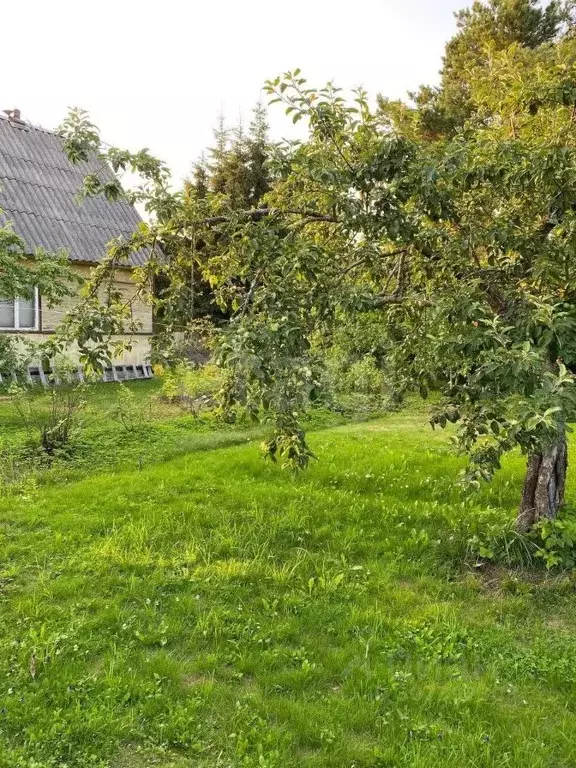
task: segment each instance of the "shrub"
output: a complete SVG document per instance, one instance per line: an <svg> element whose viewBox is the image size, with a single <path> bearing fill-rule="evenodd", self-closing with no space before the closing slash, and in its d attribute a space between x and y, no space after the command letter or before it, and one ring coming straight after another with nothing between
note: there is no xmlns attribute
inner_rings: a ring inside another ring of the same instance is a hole
<svg viewBox="0 0 576 768"><path fill-rule="evenodd" d="M69 447L80 431L82 426L81 413L85 405L85 384L72 377L74 367L66 360L60 359L55 362L50 385L46 391L33 384L13 383L9 390L16 410L32 444L41 448L43 452L49 456L54 456Z"/></svg>
<svg viewBox="0 0 576 768"><path fill-rule="evenodd" d="M541 520L528 534L522 534L516 531L511 521L501 524L487 525L481 533L477 533L468 539L468 553L474 557L483 560L501 563L507 567L520 566L532 566L540 559L547 569L558 568L573 569L576 565L576 509L566 506L555 519Z"/></svg>
<svg viewBox="0 0 576 768"><path fill-rule="evenodd" d="M146 407L130 387L120 382L117 392L117 399L113 407L110 412L110 417L121 425L126 432L134 433L142 430L146 423L151 422L151 413L152 401L148 400L148 406Z"/></svg>
<svg viewBox="0 0 576 768"><path fill-rule="evenodd" d="M163 397L167 400L177 404L195 413L204 405L208 403L221 384L220 371L215 365L209 364L199 367L194 367L191 363L181 362L169 368L164 369L162 373L163 382L161 392Z"/></svg>
<svg viewBox="0 0 576 768"><path fill-rule="evenodd" d="M384 380L383 371L377 365L373 357L367 355L352 364L349 369L345 378L345 385L348 391L352 393L359 393L369 395L382 396L384 391Z"/></svg>
<svg viewBox="0 0 576 768"><path fill-rule="evenodd" d="M530 536L535 541L537 548L535 555L545 563L547 570L556 567L572 569L576 566L576 510L570 507L566 507L562 510L557 518L552 520L543 520L536 525Z"/></svg>
<svg viewBox="0 0 576 768"><path fill-rule="evenodd" d="M10 382L12 375L16 375L19 379L24 379L26 368L33 358L37 357L35 345L16 335L0 334L0 373L5 382Z"/></svg>
<svg viewBox="0 0 576 768"><path fill-rule="evenodd" d="M366 354L354 358L347 356L341 348L334 348L325 358L325 372L323 377L322 388L325 394L322 402L333 408L356 411L390 410L392 405L392 392L385 372L374 355Z"/></svg>

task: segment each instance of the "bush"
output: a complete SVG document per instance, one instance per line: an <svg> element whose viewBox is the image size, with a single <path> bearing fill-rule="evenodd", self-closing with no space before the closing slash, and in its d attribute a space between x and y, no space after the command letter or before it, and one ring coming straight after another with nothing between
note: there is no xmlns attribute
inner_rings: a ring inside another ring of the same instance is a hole
<svg viewBox="0 0 576 768"><path fill-rule="evenodd" d="M326 371L323 382L322 389L326 394L324 402L334 408L356 411L371 411L391 408L391 391L387 381L385 372L380 366L376 358L369 354L354 358L348 357L341 348L335 348L325 358Z"/></svg>
<svg viewBox="0 0 576 768"><path fill-rule="evenodd" d="M151 412L152 402L150 399L146 408L141 400L137 397L132 389L121 382L117 391L117 400L110 412L110 417L121 425L126 432L136 432L140 431L144 428L145 424L151 421Z"/></svg>
<svg viewBox="0 0 576 768"><path fill-rule="evenodd" d="M19 379L24 379L27 366L34 358L38 356L34 345L18 335L0 334L0 373L5 383L10 382L13 374L17 375Z"/></svg>
<svg viewBox="0 0 576 768"><path fill-rule="evenodd" d="M191 363L181 362L172 367L165 369L155 368L155 372L163 378L161 393L163 397L170 402L177 404L192 412L196 412L209 403L221 384L221 378L219 370L215 365L209 364L199 367L194 367Z"/></svg>
<svg viewBox="0 0 576 768"><path fill-rule="evenodd" d="M9 389L16 410L33 446L39 447L48 456L59 454L68 449L81 430L82 424L81 413L85 405L85 384L72 377L73 366L65 360L57 360L54 365L52 380L47 391L40 389L38 385L15 383Z"/></svg>
<svg viewBox="0 0 576 768"><path fill-rule="evenodd" d="M507 567L520 566L531 566L540 560L548 569L557 568L571 569L576 567L576 509L566 506L554 520L541 520L527 535L518 533L511 522L487 525L481 533L477 533L468 539L468 552L474 557L483 560L501 563Z"/></svg>
<svg viewBox="0 0 576 768"><path fill-rule="evenodd" d="M382 396L384 392L384 378L383 371L377 365L373 357L367 355L351 365L345 377L344 382L347 391L351 393L357 393L378 396Z"/></svg>
<svg viewBox="0 0 576 768"><path fill-rule="evenodd" d="M547 570L556 567L572 569L576 566L576 510L570 507L565 507L555 520L544 520L538 523L530 535L536 544L537 548L535 555L545 563Z"/></svg>

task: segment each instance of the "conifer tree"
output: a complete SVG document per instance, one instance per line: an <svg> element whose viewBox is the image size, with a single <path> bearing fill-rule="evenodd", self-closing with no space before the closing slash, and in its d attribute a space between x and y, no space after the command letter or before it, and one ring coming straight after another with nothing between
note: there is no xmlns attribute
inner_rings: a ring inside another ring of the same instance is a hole
<svg viewBox="0 0 576 768"><path fill-rule="evenodd" d="M256 207L264 195L271 189L271 178L267 163L270 151L269 132L266 108L259 102L254 109L247 142L247 158L250 180L248 202L249 207Z"/></svg>
<svg viewBox="0 0 576 768"><path fill-rule="evenodd" d="M226 125L223 113L221 113L218 118L217 125L213 132L214 138L214 145L207 151L211 159L207 164L210 191L217 194L225 194L226 190L226 161L229 148L229 130Z"/></svg>
<svg viewBox="0 0 576 768"><path fill-rule="evenodd" d="M195 166L194 184L205 185L210 194L223 196L222 205L232 210L240 210L257 206L262 197L269 191L271 184L267 163L270 151L266 110L261 104L257 104L253 111L253 116L247 133L241 121L233 128L229 128L221 114L214 132L214 145L208 151L211 160L200 168Z"/></svg>
<svg viewBox="0 0 576 768"><path fill-rule="evenodd" d="M193 190L193 193L196 199L200 200L204 200L207 198L209 191L209 176L206 161L203 153L200 159L194 164L193 169L192 179L185 182L185 189L190 192Z"/></svg>

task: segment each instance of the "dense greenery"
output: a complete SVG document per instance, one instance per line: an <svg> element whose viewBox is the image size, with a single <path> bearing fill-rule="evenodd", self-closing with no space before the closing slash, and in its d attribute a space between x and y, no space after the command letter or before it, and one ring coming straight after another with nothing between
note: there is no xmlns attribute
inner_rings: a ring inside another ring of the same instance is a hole
<svg viewBox="0 0 576 768"><path fill-rule="evenodd" d="M38 476L38 484L0 501L0 527L3 537L0 592L3 619L0 630L0 765L4 768L182 768L224 766L361 766L365 768L482 765L491 768L570 766L575 760L573 698L576 663L573 578L478 566L469 549L480 535L485 548L503 538L513 517L523 462L518 455L507 459L502 475L472 498L454 484L463 461L452 454L444 434L425 429L426 411L421 407L374 422L310 434L311 447L324 458L304 474L293 475L259 459L255 443L206 451L235 437L227 430L194 435L187 417L166 410L165 420L146 425L138 440L146 455L140 468L137 443L116 421L107 423L116 436L83 462ZM92 414L106 412L116 404L117 385L102 385L89 401ZM130 385L143 410L155 383L137 382ZM116 451L115 466L102 464L107 449ZM10 403L0 403L6 421Z"/></svg>
<svg viewBox="0 0 576 768"><path fill-rule="evenodd" d="M442 402L432 415L433 424L458 423L457 444L471 459L468 479L490 479L504 453L518 446L528 455L528 468L519 517L519 528L528 529L541 517L554 517L563 502L566 466L565 424L573 417L576 394L570 369L575 366L574 227L576 38L567 32L545 43L557 28L554 8L533 18L543 37L498 51L468 70L466 89L475 111L451 138L421 138L410 121L373 109L361 89L348 102L334 86L312 89L297 70L269 82L266 89L295 121L306 120L310 132L305 142L278 148L273 163L277 181L265 198L266 207L241 211L221 208L218 198L203 200L169 193L161 163L103 147L87 118L72 116L63 130L70 156L95 151L117 166L139 170L149 181L139 194L157 218L127 242L115 245L101 266L95 285L132 249L163 243L169 258L152 258L140 276L144 287L152 274L166 274L174 292L184 285L181 271L195 264L232 320L218 339L217 360L227 373L221 395L223 409L274 414L276 426L266 450L292 466L305 467L310 455L300 423L302 413L321 391L324 354L334 330L367 311L380 313L381 349L398 392L417 386L424 395L430 388L442 392ZM464 30L473 28L477 6L465 18ZM215 239L217 248L203 247Z"/></svg>
<svg viewBox="0 0 576 768"><path fill-rule="evenodd" d="M214 146L207 150L208 159L203 156L194 166L193 178L185 182L185 190L201 200L218 196L216 203L224 210L243 210L257 206L273 183L267 161L272 149L268 133L267 115L266 109L259 103L253 110L252 118L247 132L241 122L232 128L227 126L223 116L219 117L218 125L214 132Z"/></svg>
<svg viewBox="0 0 576 768"><path fill-rule="evenodd" d="M440 74L440 85L436 87L422 86L417 92L410 94L413 104L412 108L400 102L392 102L383 96L379 96L379 103L383 113L391 113L397 119L405 119L409 116L420 137L429 139L453 135L464 127L465 123L477 112L478 105L474 98L472 83L472 72L481 70L488 81L491 76L491 60L494 55L516 45L532 49L555 40L560 31L565 32L573 22L571 2L552 2L541 4L535 0L490 0L486 2L474 1L471 6L456 13L458 32L447 44Z"/></svg>
<svg viewBox="0 0 576 768"><path fill-rule="evenodd" d="M221 116L214 132L214 143L194 166L192 177L184 181L183 196L185 204L205 213L212 212L224 213L257 207L274 182L268 163L273 150L268 135L268 128L265 108L259 104L253 110L252 118L247 131L241 122L231 129ZM218 304L208 275L190 257L178 258L179 248L171 250L165 241L164 250L170 250L173 260L168 274L161 273L155 276L155 315L158 325L162 327L162 340L158 346L164 346L174 332L188 332L191 319L207 317L218 323L227 320L230 314L228 308ZM203 263L217 257L226 249L226 240L220 233L203 230L193 241L194 250L200 252Z"/></svg>

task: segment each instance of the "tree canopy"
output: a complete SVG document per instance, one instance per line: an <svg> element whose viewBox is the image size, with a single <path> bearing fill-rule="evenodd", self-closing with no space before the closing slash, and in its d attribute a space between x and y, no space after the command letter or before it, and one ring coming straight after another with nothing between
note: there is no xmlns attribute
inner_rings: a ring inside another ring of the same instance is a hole
<svg viewBox="0 0 576 768"><path fill-rule="evenodd" d="M476 0L471 6L455 13L458 32L446 45L438 87L422 86L415 92L409 94L413 102L412 106L378 97L382 112L397 120L411 121L413 129L423 138L438 138L442 136L453 136L478 111L472 81L478 78L478 70L483 71L483 77L490 79L491 57L515 44L532 49L553 41L572 30L572 1L553 0L543 6L536 0L490 0L486 3Z"/></svg>
<svg viewBox="0 0 576 768"><path fill-rule="evenodd" d="M223 214L230 211L246 210L258 205L274 183L267 163L272 149L268 134L267 113L263 104L256 104L247 132L241 122L232 128L227 125L221 115L214 133L214 145L194 164L191 178L185 180L183 193L191 202L212 212L217 211ZM186 298L178 286L174 287L171 279L165 276L163 292L164 304L156 307L156 315L161 315L169 336L175 327L185 328L191 315L198 318L207 317L220 322L228 317L227 309L217 306L211 285L196 266L190 265L181 277L188 282L190 295ZM221 233L205 231L195 239L195 249L203 252L203 260L217 256L221 251L224 244ZM179 318L174 310L180 306Z"/></svg>
<svg viewBox="0 0 576 768"><path fill-rule="evenodd" d="M432 425L456 424L456 443L470 458L468 480L490 479L504 453L519 446L529 459L519 518L520 528L528 528L541 516L554 516L562 503L566 465L565 431L576 406L573 371L576 367L576 172L576 37L559 33L562 10L554 3L541 10L533 2L493 2L488 6L477 4L459 16L460 35L448 46L441 93L457 112L464 103L466 117L452 121L450 130L420 131L424 103L400 113L381 102L376 110L360 88L348 100L334 85L312 89L297 69L267 83L266 90L293 120L308 123L306 141L277 145L268 162L276 183L259 202L238 209L220 197L170 192L163 166L143 153L132 154L105 147L85 115L76 114L63 131L70 156L96 151L115 168L137 169L146 181L136 194L154 215L128 242L115 242L94 276L96 287L131 250L150 248L150 260L137 274L144 292L152 275L167 275L177 293L182 270L198 269L231 319L220 334L216 357L228 375L219 399L223 410L242 408L273 420L274 431L266 446L268 454L293 466L304 467L311 456L299 419L322 385L323 346L338 323L368 311L378 313L388 375L400 391L440 392L441 400L432 408ZM449 97L457 57L468 52L471 34L481 39L486 29L506 32L485 58L467 63L465 89ZM82 324L82 308L69 321L69 330ZM218 249L198 247L217 237ZM102 311L114 313L110 302Z"/></svg>

